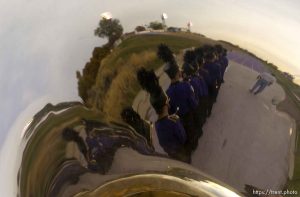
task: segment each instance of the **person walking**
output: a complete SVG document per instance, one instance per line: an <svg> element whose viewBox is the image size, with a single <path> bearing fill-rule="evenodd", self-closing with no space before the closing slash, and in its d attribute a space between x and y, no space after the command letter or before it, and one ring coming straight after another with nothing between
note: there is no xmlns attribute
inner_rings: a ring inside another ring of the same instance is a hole
<svg viewBox="0 0 300 197"><path fill-rule="evenodd" d="M249 92L255 94L253 95L257 95L257 94L262 92L266 87L272 85L276 80L270 73L264 72L262 73L257 76L257 80L255 84L253 86L249 91Z"/></svg>

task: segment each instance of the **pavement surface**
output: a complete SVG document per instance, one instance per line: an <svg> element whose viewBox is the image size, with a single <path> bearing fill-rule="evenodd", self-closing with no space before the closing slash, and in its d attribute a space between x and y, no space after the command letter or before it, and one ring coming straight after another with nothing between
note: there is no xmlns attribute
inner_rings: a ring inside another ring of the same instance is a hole
<svg viewBox="0 0 300 197"><path fill-rule="evenodd" d="M279 190L283 188L292 169L291 162L292 137L294 133L294 121L284 113L277 111L275 105L286 98L284 91L277 83L266 88L261 94L255 95L249 93L249 89L255 83L258 73L251 68L246 67L231 60L225 76L225 82L220 90L217 101L214 106L211 117L208 118L206 123L203 128L204 134L199 140L198 146L192 157L192 165L206 173L207 173L241 191L246 183L262 189L268 189ZM145 119L155 122L157 117L149 102L149 95L142 90L137 96L133 104L133 108ZM160 83L165 90L168 87L170 82L167 76L163 74L162 69L158 69L156 73L160 76ZM152 134L154 146L157 152L164 153L158 142L155 130L153 129Z"/></svg>

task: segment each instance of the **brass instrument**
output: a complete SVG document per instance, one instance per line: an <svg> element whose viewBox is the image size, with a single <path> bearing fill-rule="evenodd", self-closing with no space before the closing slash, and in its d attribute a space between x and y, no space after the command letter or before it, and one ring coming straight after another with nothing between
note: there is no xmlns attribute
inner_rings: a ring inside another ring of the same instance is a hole
<svg viewBox="0 0 300 197"><path fill-rule="evenodd" d="M54 106L49 104L35 116L25 132L23 141L27 144L22 152L22 161L19 171L19 187L18 196L95 196L112 197L116 196L141 197L155 196L159 197L178 196L224 196L229 197L240 196L237 191L214 179L188 164L173 160L164 155L157 153L144 137L139 134L132 128L124 124L114 122L106 123L100 115L93 112L78 103L64 103ZM93 147L89 146L87 139L93 140L98 143Z"/></svg>

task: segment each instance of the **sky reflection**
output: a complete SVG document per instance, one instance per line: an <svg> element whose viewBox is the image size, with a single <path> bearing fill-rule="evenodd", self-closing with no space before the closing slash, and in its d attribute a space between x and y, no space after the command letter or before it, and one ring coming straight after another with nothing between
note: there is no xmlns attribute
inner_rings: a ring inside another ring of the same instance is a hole
<svg viewBox="0 0 300 197"><path fill-rule="evenodd" d="M300 2L296 0L225 0L221 1L213 0L204 0L200 1L190 0L183 1L179 0L134 0L127 2L116 0L109 0L100 1L92 0L88 2L84 1L39 1L35 0L27 1L18 0L6 1L2 0L0 4L0 23L1 27L0 36L1 41L0 50L0 90L1 94L0 111L0 150L10 150L14 153L10 148L12 144L16 145L13 136L20 136L27 119L30 120L37 110L25 110L30 106L41 106L40 101L44 104L48 102L56 102L72 100L80 100L77 94L76 70L81 70L90 57L94 47L102 44L106 41L96 38L93 33L102 12L110 11L114 17L119 18L126 31L132 31L135 26L145 24L155 20L160 20L160 15L164 12L168 13L167 26L185 26L190 19L193 23L192 30L203 34L211 38L225 40L231 42L249 50L261 57L277 65L282 69L299 76L297 82L300 83L300 46L300 17L299 12ZM4 151L0 158L2 162ZM4 143L5 138L10 141Z"/></svg>

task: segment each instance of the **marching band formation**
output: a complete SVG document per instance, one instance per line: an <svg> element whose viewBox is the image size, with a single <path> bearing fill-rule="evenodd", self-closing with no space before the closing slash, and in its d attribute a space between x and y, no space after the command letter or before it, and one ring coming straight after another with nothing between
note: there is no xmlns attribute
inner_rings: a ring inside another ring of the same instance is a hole
<svg viewBox="0 0 300 197"><path fill-rule="evenodd" d="M171 49L165 43L158 46L157 56L165 63L163 69L172 82L165 92L160 85L159 80L154 71L142 68L137 71L137 78L141 88L150 94L150 102L158 117L154 125L160 145L168 155L171 158L182 161L187 163L191 163L191 154L197 147L199 138L203 135L202 127L211 113L213 105L216 101L219 89L224 80L223 79L226 68L228 65L227 50L220 45L211 46L207 45L194 49L187 50L184 54L182 67L180 68ZM155 153L150 130L151 126L148 121L142 119L138 113L134 111L132 107L127 107L122 110L121 115L123 121L130 125L139 135L138 140L145 139L144 143L148 145L146 149L139 147L137 142L130 142L128 137L129 133L124 132L122 135L114 133L114 129L110 129L110 133L97 132L95 128L102 128L101 131L108 126L96 121L86 120L82 120L86 133L84 139L76 130L69 128L65 128L63 132L63 138L67 141L72 141L76 143L80 151L84 156L87 162L87 168L105 174L108 170L118 147L125 145L134 147L145 153Z"/></svg>
<svg viewBox="0 0 300 197"><path fill-rule="evenodd" d="M211 113L213 105L216 101L219 90L224 80L224 74L228 65L227 50L220 45L207 45L194 49L187 50L184 55L184 63L180 69L174 55L170 48L164 44L158 45L157 57L164 61L164 71L172 82L165 92L159 84L159 81L153 70L146 70L144 67L137 71L137 78L142 88L150 94L150 102L158 116L155 127L160 145L170 157L190 164L192 152L197 148L198 140L202 135L202 127ZM131 107L123 110L121 115L124 121L133 127L137 132L146 137L147 141L151 143L149 132L145 132L149 126Z"/></svg>

